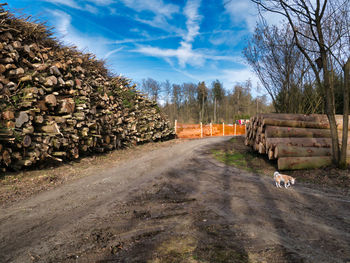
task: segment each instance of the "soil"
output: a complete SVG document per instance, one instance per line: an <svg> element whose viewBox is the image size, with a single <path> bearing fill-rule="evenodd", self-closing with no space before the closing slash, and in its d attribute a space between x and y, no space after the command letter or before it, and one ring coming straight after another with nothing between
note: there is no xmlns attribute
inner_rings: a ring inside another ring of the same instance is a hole
<svg viewBox="0 0 350 263"><path fill-rule="evenodd" d="M346 174L336 185L322 180L322 171L318 171L314 177L310 170L307 182L300 180L303 172L295 173L298 182L290 188L275 188L270 172L276 167L260 158L247 158L248 171L217 160L212 151L230 151L234 147L246 157L250 150L243 145L243 140L230 140L229 136L194 140L177 140L126 150L122 155L114 153L50 169L43 170L47 179L38 179L39 171L30 171L1 177L1 190L6 189L6 195L1 195L0 224L0 262L350 262L350 196ZM327 173L337 174L335 170L324 170L323 176ZM24 191L26 183L31 190Z"/></svg>

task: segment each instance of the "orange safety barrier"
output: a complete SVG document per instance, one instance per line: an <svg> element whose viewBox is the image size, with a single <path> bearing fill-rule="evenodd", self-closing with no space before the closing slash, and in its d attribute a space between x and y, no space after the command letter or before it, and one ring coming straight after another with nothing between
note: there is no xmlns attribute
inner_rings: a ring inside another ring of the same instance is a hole
<svg viewBox="0 0 350 263"><path fill-rule="evenodd" d="M175 127L176 135L180 138L198 138L214 136L226 136L245 135L246 128L245 125L229 124L209 124L205 125L197 124L187 124L175 123Z"/></svg>

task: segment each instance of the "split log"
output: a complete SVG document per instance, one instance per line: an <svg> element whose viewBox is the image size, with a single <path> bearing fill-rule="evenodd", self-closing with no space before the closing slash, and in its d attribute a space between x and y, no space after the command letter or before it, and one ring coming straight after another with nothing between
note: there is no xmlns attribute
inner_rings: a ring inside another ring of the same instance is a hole
<svg viewBox="0 0 350 263"><path fill-rule="evenodd" d="M258 150L260 154L265 154L266 150L266 149L265 145L261 142L259 144L259 150Z"/></svg>
<svg viewBox="0 0 350 263"><path fill-rule="evenodd" d="M2 161L6 164L4 165L9 166L11 162L11 156L9 151L8 150L4 150L2 153Z"/></svg>
<svg viewBox="0 0 350 263"><path fill-rule="evenodd" d="M268 153L268 158L269 160L273 160L274 158L274 149L270 148L269 150L268 148L267 155Z"/></svg>
<svg viewBox="0 0 350 263"><path fill-rule="evenodd" d="M326 129L315 129L301 128L285 127L271 126L267 126L265 132L266 139L267 138L274 138L279 137L277 138L292 137L297 137L302 138L306 137L313 138L329 138L331 137L330 130Z"/></svg>
<svg viewBox="0 0 350 263"><path fill-rule="evenodd" d="M30 136L29 135L25 135L22 140L22 143L23 147L28 147L30 146L32 141Z"/></svg>
<svg viewBox="0 0 350 263"><path fill-rule="evenodd" d="M22 110L19 114L19 115L16 119L16 127L19 128L26 122L29 121L29 117L27 113L23 111Z"/></svg>
<svg viewBox="0 0 350 263"><path fill-rule="evenodd" d="M57 105L57 101L55 95L51 94L50 94L46 96L45 97L45 103L50 106L54 106L53 107Z"/></svg>
<svg viewBox="0 0 350 263"><path fill-rule="evenodd" d="M15 119L14 112L9 110L5 110L7 111L2 112L2 118L5 120L10 120Z"/></svg>
<svg viewBox="0 0 350 263"><path fill-rule="evenodd" d="M315 157L282 157L278 159L278 170L293 170L308 169L312 169L319 168L331 165L332 163L332 157L328 156L319 156Z"/></svg>

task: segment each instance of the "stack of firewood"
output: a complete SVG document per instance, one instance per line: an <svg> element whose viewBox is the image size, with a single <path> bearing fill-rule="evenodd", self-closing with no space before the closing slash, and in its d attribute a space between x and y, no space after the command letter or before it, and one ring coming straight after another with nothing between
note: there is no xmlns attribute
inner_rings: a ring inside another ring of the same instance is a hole
<svg viewBox="0 0 350 263"><path fill-rule="evenodd" d="M328 119L326 115L312 114L313 115L293 114L261 114L252 117L246 127L246 133L245 144L250 146L261 154L266 154L270 160L277 159L278 168L280 170L310 169L330 165L332 161L332 146L330 129ZM336 119L339 139L341 139L343 123L343 115L336 115ZM350 154L350 149L348 145L348 157Z"/></svg>
<svg viewBox="0 0 350 263"><path fill-rule="evenodd" d="M0 6L0 150L0 169L9 167L19 169L24 166L30 166L40 162L51 160L60 161L77 158L81 155L102 152L139 143L164 139L174 136L174 132L166 118L162 115L156 103L147 99L135 89L129 80L123 77L111 77L103 63L90 54L84 54L71 47L63 47L54 39L44 25L32 23L24 19L18 19L6 11Z"/></svg>

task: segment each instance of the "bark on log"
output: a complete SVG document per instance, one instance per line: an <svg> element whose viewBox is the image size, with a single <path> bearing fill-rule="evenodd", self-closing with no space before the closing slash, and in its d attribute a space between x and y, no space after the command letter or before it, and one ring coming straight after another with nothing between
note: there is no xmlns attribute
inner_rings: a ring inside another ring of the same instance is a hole
<svg viewBox="0 0 350 263"><path fill-rule="evenodd" d="M268 126L266 125L274 126L287 127L306 128L326 129L329 129L329 125L328 123L312 122L303 121L293 120L283 120L279 119L265 118L263 121L262 126Z"/></svg>
<svg viewBox="0 0 350 263"><path fill-rule="evenodd" d="M266 114L258 114L257 118L261 120L263 119L270 118L284 120L291 120L302 121L315 122L320 120L320 116L316 114L307 115L303 114L280 114L272 113L268 113ZM326 120L327 119L326 115L325 118L321 117L322 120Z"/></svg>
<svg viewBox="0 0 350 263"><path fill-rule="evenodd" d="M283 144L278 144L275 149L274 152L274 156L277 160L277 158L286 157L304 157L323 156L331 156L331 148L310 147L306 147L290 146Z"/></svg>
<svg viewBox="0 0 350 263"><path fill-rule="evenodd" d="M308 169L312 169L319 168L331 165L332 163L332 157L328 156L319 156L315 157L282 157L278 159L278 170L293 170Z"/></svg>
<svg viewBox="0 0 350 263"><path fill-rule="evenodd" d="M290 137L292 138L266 138L266 147L269 148L273 148L277 146L275 145L281 144L290 145L290 146L311 147L326 147L330 148L332 143L330 138L296 138Z"/></svg>
<svg viewBox="0 0 350 263"><path fill-rule="evenodd" d="M285 127L271 126L267 126L265 132L266 139L267 138L275 138L296 137L303 138L307 137L312 138L329 138L331 137L330 130L326 129L315 129L301 128Z"/></svg>

